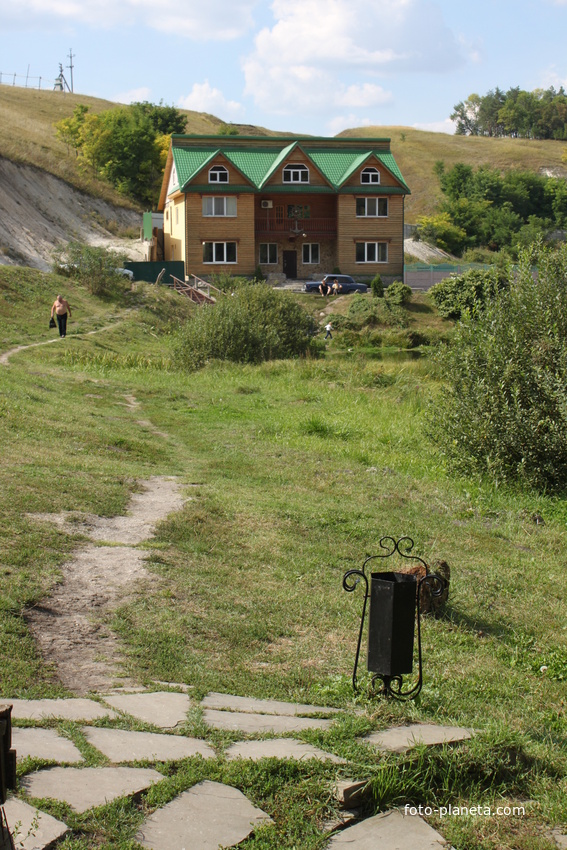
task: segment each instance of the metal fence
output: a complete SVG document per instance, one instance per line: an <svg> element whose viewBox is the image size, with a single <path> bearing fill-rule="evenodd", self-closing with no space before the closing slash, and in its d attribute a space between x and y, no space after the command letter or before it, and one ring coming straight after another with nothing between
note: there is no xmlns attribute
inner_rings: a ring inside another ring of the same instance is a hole
<svg viewBox="0 0 567 850"><path fill-rule="evenodd" d="M411 263L404 266L404 282L413 289L422 290L428 290L431 286L452 275L462 274L464 272L471 269L489 269L492 267L487 264L449 264L447 263L439 264Z"/></svg>
<svg viewBox="0 0 567 850"><path fill-rule="evenodd" d="M12 73L0 72L0 84L37 89L51 89L55 86L56 80L41 77Z"/></svg>

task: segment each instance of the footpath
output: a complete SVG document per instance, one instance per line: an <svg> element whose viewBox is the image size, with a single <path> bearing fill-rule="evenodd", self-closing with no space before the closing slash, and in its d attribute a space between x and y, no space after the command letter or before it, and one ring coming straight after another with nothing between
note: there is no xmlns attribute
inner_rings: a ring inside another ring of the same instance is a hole
<svg viewBox="0 0 567 850"><path fill-rule="evenodd" d="M119 798L138 796L167 777L154 766L188 759L249 760L269 759L322 760L336 765L337 773L333 789L340 815L322 829L328 836L326 850L437 850L448 845L441 835L417 815L396 809L367 818L361 816L368 779L355 775L356 768L334 754L319 749L294 736L311 729L328 730L339 709L212 693L195 703L188 685L159 682L160 691L141 688L118 689L90 698L12 700L12 745L19 761L30 757L46 764L23 777L17 796L10 797L4 809L10 827L18 826L14 840L18 850L48 850L70 831L66 823L41 810L50 801L60 801L79 814L104 806ZM236 846L271 817L252 804L239 789L207 779L182 791L144 820L136 837L141 846L153 850L214 850ZM471 730L416 723L372 733L360 740L381 752L403 752L418 744L435 745L468 739ZM183 731L189 714L199 709L206 729L230 731L238 740L216 749L204 738L188 737ZM91 753L96 750L105 766L85 767L85 755L71 739L84 741ZM138 728L144 725L153 731L126 731L123 727L125 719ZM65 721L65 736L54 725L54 721Z"/></svg>

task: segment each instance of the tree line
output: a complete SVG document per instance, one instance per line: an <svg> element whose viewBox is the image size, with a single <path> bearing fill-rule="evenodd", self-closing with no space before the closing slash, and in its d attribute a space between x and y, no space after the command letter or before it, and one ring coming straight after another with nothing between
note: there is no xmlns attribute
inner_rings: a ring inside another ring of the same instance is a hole
<svg viewBox="0 0 567 850"><path fill-rule="evenodd" d="M456 104L450 118L456 122L455 134L479 136L567 140L567 95L562 86L556 91L552 86L548 89L537 89L531 92L522 90L518 87L510 88L506 93L497 87L483 96L473 93L467 99Z"/></svg>
<svg viewBox="0 0 567 850"><path fill-rule="evenodd" d="M120 193L144 203L153 205L160 187L171 134L185 132L187 117L172 106L157 105L146 102L138 102L131 105L92 114L86 105L78 105L71 116L60 121L55 126L58 137L75 151L81 164L115 187Z"/></svg>
<svg viewBox="0 0 567 850"><path fill-rule="evenodd" d="M503 173L489 166L475 168L460 162L447 171L443 162L439 160L434 167L443 195L436 214L432 216L423 216L418 219L418 236L459 257L468 249L486 248L493 252L504 250L515 259L522 247L530 246L538 236L545 237L556 230L567 229L567 183L562 179L544 176L528 170L513 170Z"/></svg>

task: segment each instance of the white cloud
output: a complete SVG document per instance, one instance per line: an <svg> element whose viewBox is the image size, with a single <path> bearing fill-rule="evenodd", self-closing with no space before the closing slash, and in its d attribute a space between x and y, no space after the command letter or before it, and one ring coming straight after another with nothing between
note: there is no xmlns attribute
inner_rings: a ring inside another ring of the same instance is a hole
<svg viewBox="0 0 567 850"><path fill-rule="evenodd" d="M149 101L151 93L151 89L147 87L141 87L124 93L120 93L112 97L112 101L123 104L130 104L136 102L140 102Z"/></svg>
<svg viewBox="0 0 567 850"><path fill-rule="evenodd" d="M210 113L222 118L226 117L235 118L242 114L242 105L235 101L227 100L218 88L211 87L207 79L201 84L195 83L190 93L179 99L178 106L190 110Z"/></svg>
<svg viewBox="0 0 567 850"><path fill-rule="evenodd" d="M334 136L347 129L351 129L357 127L373 126L373 122L368 118L361 118L353 113L352 114L337 116L328 122L327 125L329 135Z"/></svg>
<svg viewBox="0 0 567 850"><path fill-rule="evenodd" d="M426 131L433 132L444 133L453 135L455 133L456 123L449 118L447 118L442 121L423 123L415 123L411 125L415 128Z"/></svg>
<svg viewBox="0 0 567 850"><path fill-rule="evenodd" d="M42 26L53 28L63 25L87 25L94 28L109 29L117 25L124 26L142 24L159 31L195 39L214 40L230 40L241 36L253 27L252 10L259 0L208 0L202 3L197 0L21 0L16 4L8 0L0 0L0 13L4 29L14 26L27 26L32 20L36 28Z"/></svg>
<svg viewBox="0 0 567 850"><path fill-rule="evenodd" d="M274 0L272 8L276 20L272 28L264 28L256 35L254 49L242 62L246 83L245 93L253 97L257 105L273 113L288 114L307 109L323 114L341 108L364 108L381 105L393 99L389 92L369 79L401 72L448 72L464 62L464 49L444 24L437 7L423 0Z"/></svg>

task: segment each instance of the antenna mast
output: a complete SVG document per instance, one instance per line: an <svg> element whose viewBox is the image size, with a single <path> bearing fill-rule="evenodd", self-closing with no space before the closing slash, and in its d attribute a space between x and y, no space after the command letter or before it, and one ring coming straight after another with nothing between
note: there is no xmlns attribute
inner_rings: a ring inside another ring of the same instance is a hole
<svg viewBox="0 0 567 850"><path fill-rule="evenodd" d="M67 66L70 70L70 79L71 83L70 90L72 94L74 92L73 79L73 58L77 58L74 56L72 52L72 48L70 48L69 55L70 64Z"/></svg>

